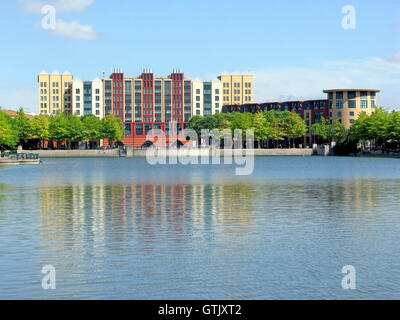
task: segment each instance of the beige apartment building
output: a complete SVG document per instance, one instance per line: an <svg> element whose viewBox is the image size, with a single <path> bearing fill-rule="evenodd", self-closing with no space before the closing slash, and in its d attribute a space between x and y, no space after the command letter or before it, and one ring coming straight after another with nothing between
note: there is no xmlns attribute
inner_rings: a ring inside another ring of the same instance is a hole
<svg viewBox="0 0 400 320"><path fill-rule="evenodd" d="M193 92L192 90L193 101L192 116L199 115L204 116L208 116L213 115L222 111L222 82L206 82L193 82Z"/></svg>
<svg viewBox="0 0 400 320"><path fill-rule="evenodd" d="M218 77L222 84L222 89L223 105L244 104L253 103L253 75L222 75Z"/></svg>
<svg viewBox="0 0 400 320"><path fill-rule="evenodd" d="M369 115L374 112L376 104L376 94L380 92L380 90L374 89L332 89L322 91L328 95L329 117L332 123L338 119L347 129L358 119L360 113L364 112Z"/></svg>
<svg viewBox="0 0 400 320"><path fill-rule="evenodd" d="M65 72L61 75L55 71L51 75L44 71L38 75L38 81L39 113L43 114L52 115L56 114L57 110L61 111L72 112L72 86L73 76L69 72Z"/></svg>
<svg viewBox="0 0 400 320"><path fill-rule="evenodd" d="M98 77L92 81L82 81L79 79L74 79L72 87L72 113L79 116L91 115L95 115L97 118L102 119L104 115L103 98L103 85L102 81Z"/></svg>

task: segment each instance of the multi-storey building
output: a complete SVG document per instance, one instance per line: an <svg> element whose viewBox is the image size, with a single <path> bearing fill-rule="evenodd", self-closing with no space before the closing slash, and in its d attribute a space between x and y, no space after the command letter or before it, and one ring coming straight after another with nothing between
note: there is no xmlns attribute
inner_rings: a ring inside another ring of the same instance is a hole
<svg viewBox="0 0 400 320"><path fill-rule="evenodd" d="M50 76L47 72L43 71L38 77L39 113L43 114L54 115L57 111L61 111L72 112L72 84L73 78L71 74L67 72L65 72L61 75L54 71Z"/></svg>
<svg viewBox="0 0 400 320"><path fill-rule="evenodd" d="M223 96L223 105L244 104L253 103L253 76L249 75L222 75L217 78L222 82Z"/></svg>
<svg viewBox="0 0 400 320"><path fill-rule="evenodd" d="M102 81L97 78L92 81L82 81L79 79L74 79L72 86L72 113L81 116L92 114L102 120L104 114L103 101L103 88Z"/></svg>
<svg viewBox="0 0 400 320"><path fill-rule="evenodd" d="M192 115L196 115L207 116L222 112L221 111L222 105L222 83L216 82L193 82L193 89L192 93L193 99L193 104Z"/></svg>
<svg viewBox="0 0 400 320"><path fill-rule="evenodd" d="M307 146L314 142L312 134L310 131L312 124L320 122L323 117L332 123L338 119L347 129L357 119L360 113L364 111L368 114L372 113L376 104L376 93L381 91L374 89L353 89L349 90L339 89L325 90L323 91L328 94L328 99L320 100L297 101L283 102L260 103L244 104L235 104L223 106L222 113L240 112L242 113L247 112L254 113L273 110L278 111L295 111L304 121L308 129L308 131L303 141Z"/></svg>
<svg viewBox="0 0 400 320"><path fill-rule="evenodd" d="M121 69L115 69L109 78L103 79L104 99L104 109L105 115L109 114L113 114L121 119L124 124L125 134L124 144L140 147L146 140L146 135L153 129L161 129L168 134L181 134L191 117L192 113L192 80L184 78L184 74L178 70L174 70L168 78L156 78L150 69L145 69L139 77L135 78L125 78ZM171 132L170 122L176 122L177 132Z"/></svg>
<svg viewBox="0 0 400 320"><path fill-rule="evenodd" d="M324 93L327 93L330 112L330 117L331 121L339 120L346 128L350 127L358 117L361 112L365 112L369 115L373 112L376 105L376 93L380 92L380 90L372 89L334 89L330 90L324 90Z"/></svg>

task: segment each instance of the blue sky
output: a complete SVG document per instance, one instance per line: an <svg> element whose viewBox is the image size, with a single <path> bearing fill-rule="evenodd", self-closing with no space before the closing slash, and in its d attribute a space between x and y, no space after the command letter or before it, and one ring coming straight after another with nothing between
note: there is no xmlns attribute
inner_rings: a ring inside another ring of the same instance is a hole
<svg viewBox="0 0 400 320"><path fill-rule="evenodd" d="M0 105L6 108L24 107L28 111L37 112L37 74L43 70L63 72L67 70L84 81L102 76L104 70L108 76L112 67L121 67L127 76L139 76L143 67L151 67L156 76L167 76L173 68L180 67L187 77L194 79L213 80L221 73L252 73L255 78L255 102L318 98L324 97L322 89L360 87L381 89L377 104L391 109L400 107L400 2L396 0L348 0L344 1L288 0L265 1L209 0L196 1L190 0L149 1L115 0L0 0L0 35L3 43L0 52L1 69L0 90ZM44 30L41 26L43 16L39 10L46 4L52 4L56 9L57 26L55 30ZM351 4L356 10L356 29L342 29L342 7Z"/></svg>

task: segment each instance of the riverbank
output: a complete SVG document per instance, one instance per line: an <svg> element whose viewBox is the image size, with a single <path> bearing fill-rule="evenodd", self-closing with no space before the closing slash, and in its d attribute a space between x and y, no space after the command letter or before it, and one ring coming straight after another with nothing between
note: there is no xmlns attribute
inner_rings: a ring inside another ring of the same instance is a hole
<svg viewBox="0 0 400 320"><path fill-rule="evenodd" d="M34 153L39 154L40 158L90 158L113 157L120 157L119 150L117 149L112 149L108 150L34 150L22 150L23 153ZM313 150L309 148L310 149L261 149L247 150L247 154L254 154L254 156L313 156ZM168 150L162 149L158 149L154 151L154 156L182 156L204 157L216 155L210 149L172 149ZM126 155L128 157L146 157L147 151L148 150L140 149L127 148ZM232 155L232 149L228 150L220 149L220 154L221 158L225 154ZM246 150L242 150L242 156L246 155Z"/></svg>
<svg viewBox="0 0 400 320"><path fill-rule="evenodd" d="M400 153L388 152L390 153L382 153L382 151L364 151L360 153L355 155L355 156L360 157L371 157L388 158L400 158Z"/></svg>

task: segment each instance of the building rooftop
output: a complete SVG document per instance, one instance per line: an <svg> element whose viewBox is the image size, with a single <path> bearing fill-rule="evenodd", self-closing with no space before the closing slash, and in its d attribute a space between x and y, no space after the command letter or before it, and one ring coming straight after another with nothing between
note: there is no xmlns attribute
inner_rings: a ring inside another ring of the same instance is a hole
<svg viewBox="0 0 400 320"><path fill-rule="evenodd" d="M13 110L3 110L6 114L13 118L15 118L18 114L18 112ZM32 120L33 116L25 113L25 117L30 120L31 118Z"/></svg>
<svg viewBox="0 0 400 320"><path fill-rule="evenodd" d="M380 92L380 90L376 89L326 89L328 90L323 90L324 93L327 93L341 91L365 91L376 92Z"/></svg>

